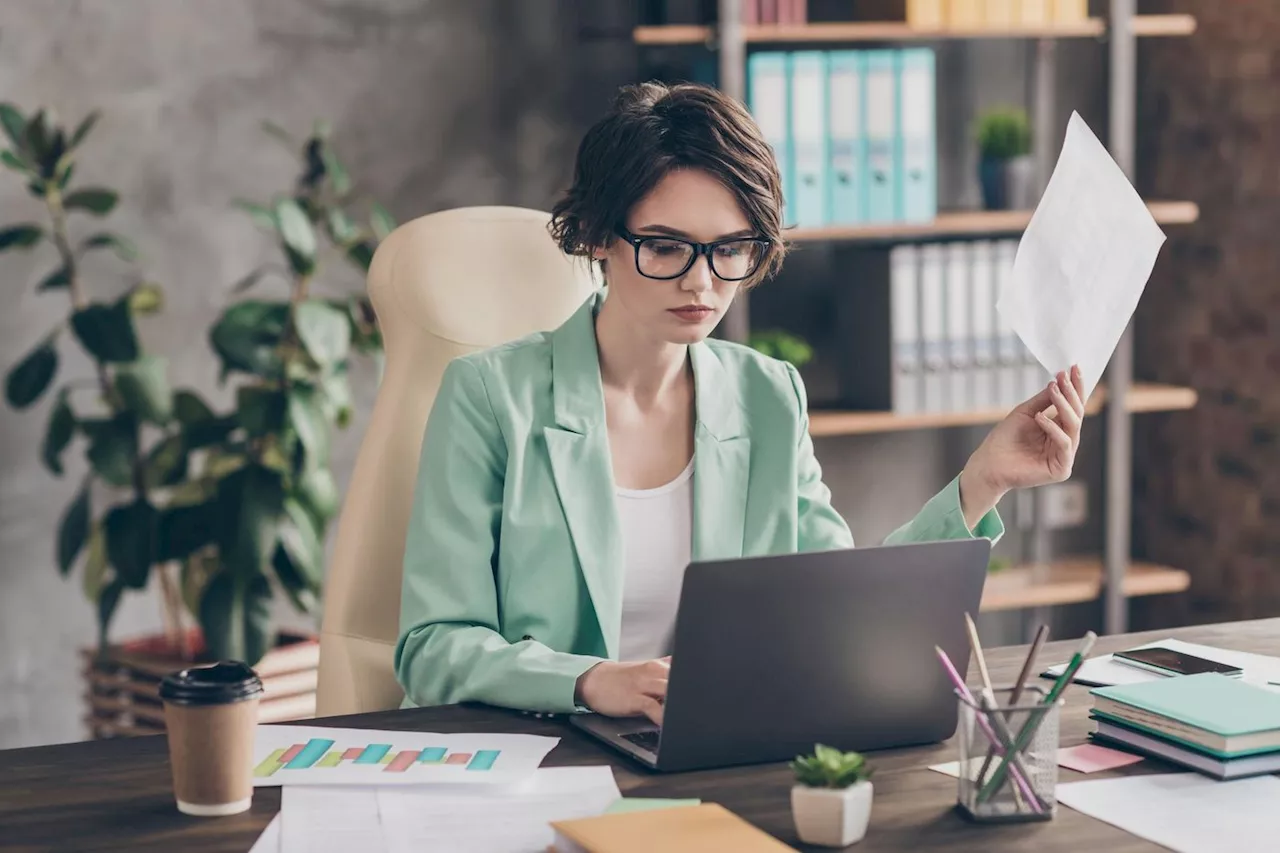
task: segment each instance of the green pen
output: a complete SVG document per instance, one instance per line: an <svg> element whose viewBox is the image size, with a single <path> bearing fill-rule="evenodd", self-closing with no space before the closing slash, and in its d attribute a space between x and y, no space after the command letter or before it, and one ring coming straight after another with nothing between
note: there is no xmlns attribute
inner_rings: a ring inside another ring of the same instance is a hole
<svg viewBox="0 0 1280 853"><path fill-rule="evenodd" d="M1043 712L1032 715L1023 725L1012 745L1002 758L986 784L979 792L977 798L979 802L987 800L1002 784L1007 771L1009 756L1020 754L1031 740L1043 719ZM1084 661L1097 638L1093 631L1087 631L1079 648L1052 687L1041 705L1050 707L1056 702Z"/></svg>

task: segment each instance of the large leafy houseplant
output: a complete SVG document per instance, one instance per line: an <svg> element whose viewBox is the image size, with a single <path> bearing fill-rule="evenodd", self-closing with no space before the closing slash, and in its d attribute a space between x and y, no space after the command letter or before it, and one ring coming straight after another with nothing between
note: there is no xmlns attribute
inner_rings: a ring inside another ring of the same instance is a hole
<svg viewBox="0 0 1280 853"><path fill-rule="evenodd" d="M378 357L382 341L367 297L321 298L311 288L327 259L338 258L366 273L378 241L395 226L384 208L372 203L361 220L353 214L361 203L323 125L318 124L311 134L296 143L274 125L267 128L298 153L301 174L292 190L264 203L238 203L278 241L283 263L256 268L233 287L237 293L264 287L273 279L283 279L286 292L278 298L243 298L228 306L211 328L209 341L221 364L221 380L235 382L235 409L222 417L210 414L195 427L218 435L178 498L188 516L183 592L213 656L256 663L275 641L270 604L275 590L281 589L300 612L313 613L321 590L324 534L338 507L337 489L330 465L330 443L333 430L346 427L352 414L348 372L353 354Z"/></svg>
<svg viewBox="0 0 1280 853"><path fill-rule="evenodd" d="M173 511L167 506L169 492L187 475L190 423L209 409L193 391L171 391L165 358L144 351L134 321L161 309L160 289L142 280L118 297L102 300L84 272L86 257L107 250L130 264L137 257L133 242L99 224L117 207L118 192L103 186L75 185L76 156L96 125L97 113L89 114L71 131L43 108L27 116L16 105L0 104L0 120L8 147L0 151L2 164L17 174L44 209L41 220L0 226L0 251L52 249L54 264L36 287L40 293L66 300L67 314L10 370L5 379L5 400L16 409L27 409L51 392L54 397L40 453L45 468L61 478L67 449L81 438L89 469L58 523L55 552L57 566L64 577L81 561L83 592L97 608L100 642L104 643L113 614L125 590L145 590L154 572L159 578L166 627L170 636L177 635L181 602L171 562L178 557ZM60 347L68 338L78 344L92 365L92 376L59 377Z"/></svg>

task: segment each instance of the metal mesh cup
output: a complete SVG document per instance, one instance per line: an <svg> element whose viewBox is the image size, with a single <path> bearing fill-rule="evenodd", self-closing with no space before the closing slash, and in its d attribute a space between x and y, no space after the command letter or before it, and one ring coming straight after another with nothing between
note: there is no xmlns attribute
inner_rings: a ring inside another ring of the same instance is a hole
<svg viewBox="0 0 1280 853"><path fill-rule="evenodd" d="M958 692L959 712L957 735L959 753L958 806L972 820L984 822L1006 822L1051 819L1056 812L1055 790L1058 776L1059 727L1061 700L1049 705L1042 704L1046 692L1037 686L1024 687L1017 705L1007 705L1012 692L1011 686L994 689L990 703L979 691L971 700Z"/></svg>

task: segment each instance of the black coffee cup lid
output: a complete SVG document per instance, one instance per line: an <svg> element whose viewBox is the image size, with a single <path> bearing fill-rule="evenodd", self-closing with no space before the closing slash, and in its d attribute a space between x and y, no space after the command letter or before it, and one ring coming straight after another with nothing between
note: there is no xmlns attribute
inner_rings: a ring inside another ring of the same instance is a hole
<svg viewBox="0 0 1280 853"><path fill-rule="evenodd" d="M263 686L257 674L246 664L236 661L223 661L213 665L189 668L170 674L163 679L159 691L160 698L166 702L185 705L211 705L232 703L255 698L263 692Z"/></svg>

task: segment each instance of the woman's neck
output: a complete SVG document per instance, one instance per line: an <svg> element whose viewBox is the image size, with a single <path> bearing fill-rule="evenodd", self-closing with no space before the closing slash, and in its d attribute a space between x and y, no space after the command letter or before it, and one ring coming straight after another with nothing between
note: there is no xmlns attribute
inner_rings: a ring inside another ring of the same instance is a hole
<svg viewBox="0 0 1280 853"><path fill-rule="evenodd" d="M595 327L602 382L606 388L628 394L642 404L654 401L688 382L688 346L650 338L625 318L625 309L607 298L597 314Z"/></svg>

